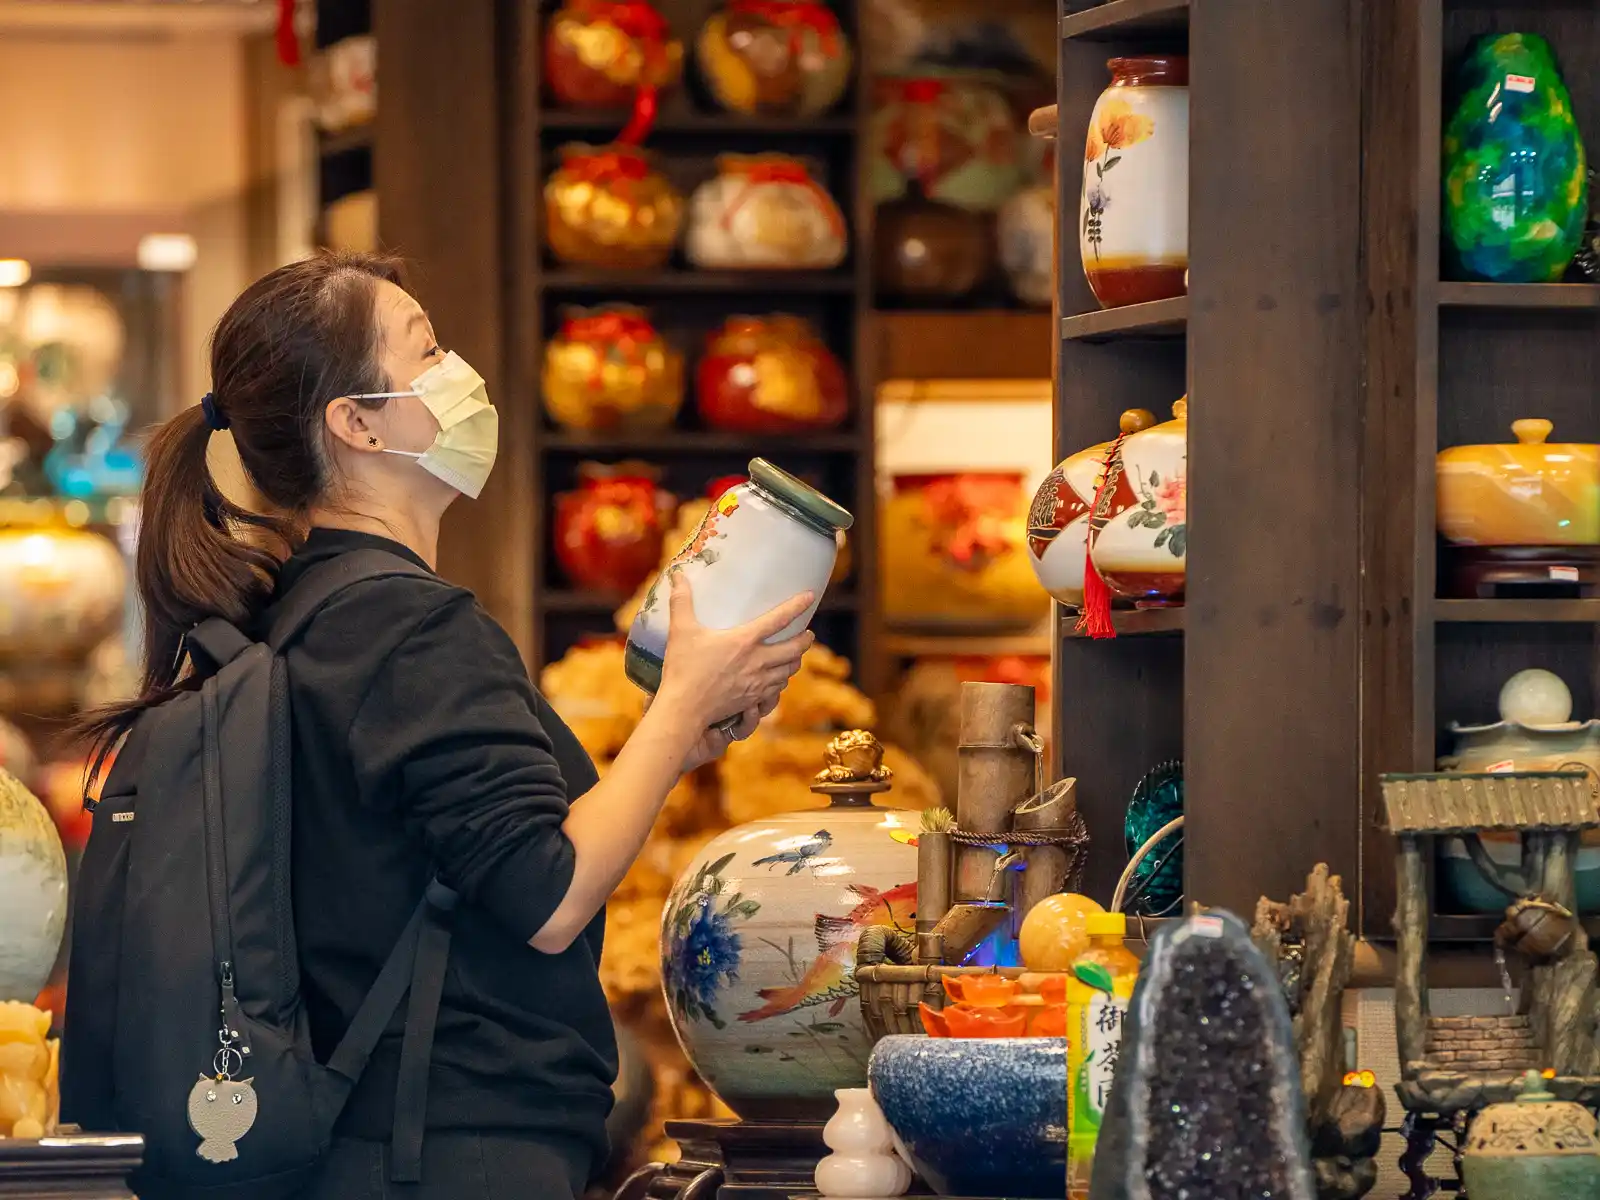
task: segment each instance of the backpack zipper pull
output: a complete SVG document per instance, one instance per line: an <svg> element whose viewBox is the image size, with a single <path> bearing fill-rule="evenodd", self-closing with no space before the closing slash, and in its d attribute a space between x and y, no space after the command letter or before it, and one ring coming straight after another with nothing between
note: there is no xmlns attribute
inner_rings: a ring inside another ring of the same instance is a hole
<svg viewBox="0 0 1600 1200"><path fill-rule="evenodd" d="M230 1079L233 1073L229 1068L229 1056L236 1056L240 1067L251 1053L248 1043L238 1026L240 1010L236 995L232 961L224 961L218 965L222 998L221 1009L222 1024L219 1033L220 1050L217 1057L217 1072L220 1079Z"/></svg>

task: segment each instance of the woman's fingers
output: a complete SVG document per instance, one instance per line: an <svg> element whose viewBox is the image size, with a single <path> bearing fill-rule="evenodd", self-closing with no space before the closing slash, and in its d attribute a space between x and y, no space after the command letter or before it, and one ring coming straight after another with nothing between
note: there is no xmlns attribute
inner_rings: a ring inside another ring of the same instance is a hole
<svg viewBox="0 0 1600 1200"><path fill-rule="evenodd" d="M805 592L776 607L743 626L741 632L753 641L762 642L782 631L807 612L816 598L813 592Z"/></svg>
<svg viewBox="0 0 1600 1200"><path fill-rule="evenodd" d="M808 631L788 640L774 645L761 644L752 652L751 661L758 670L768 670L792 663L797 670L805 653L815 642L815 635Z"/></svg>

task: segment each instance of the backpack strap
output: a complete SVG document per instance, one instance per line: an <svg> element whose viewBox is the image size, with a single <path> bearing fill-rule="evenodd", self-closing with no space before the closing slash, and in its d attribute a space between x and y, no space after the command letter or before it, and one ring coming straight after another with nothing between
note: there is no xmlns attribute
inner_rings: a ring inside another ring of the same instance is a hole
<svg viewBox="0 0 1600 1200"><path fill-rule="evenodd" d="M300 634L313 617L340 592L359 582L394 576L418 576L437 578L433 573L394 553L376 549L352 550L312 567L290 588L282 601L275 606L266 641L275 653L279 653Z"/></svg>
<svg viewBox="0 0 1600 1200"><path fill-rule="evenodd" d="M234 660L251 645L252 641L233 624L222 617L212 617L200 623L186 634L184 640L185 649L193 659L197 652L209 669L206 673L214 673Z"/></svg>

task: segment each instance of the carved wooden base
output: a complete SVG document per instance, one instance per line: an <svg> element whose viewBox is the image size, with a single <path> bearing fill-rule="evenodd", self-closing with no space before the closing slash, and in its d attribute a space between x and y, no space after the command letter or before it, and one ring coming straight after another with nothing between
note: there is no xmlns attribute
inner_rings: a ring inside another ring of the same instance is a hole
<svg viewBox="0 0 1600 1200"><path fill-rule="evenodd" d="M1505 598L1547 595L1552 597L1581 598L1600 596L1600 547L1586 546L1545 547L1475 547L1453 546L1445 548L1443 565L1444 595L1457 598Z"/></svg>
<svg viewBox="0 0 1600 1200"><path fill-rule="evenodd" d="M126 1181L143 1161L144 1139L129 1135L90 1136L64 1135L44 1141L0 1139L0 1197L22 1197L31 1200L136 1200Z"/></svg>
<svg viewBox="0 0 1600 1200"><path fill-rule="evenodd" d="M616 1200L788 1200L795 1195L815 1191L814 1174L817 1163L829 1152L822 1138L822 1123L714 1121L668 1121L665 1132L679 1144L682 1158L676 1164L646 1168L629 1179L616 1194Z"/></svg>

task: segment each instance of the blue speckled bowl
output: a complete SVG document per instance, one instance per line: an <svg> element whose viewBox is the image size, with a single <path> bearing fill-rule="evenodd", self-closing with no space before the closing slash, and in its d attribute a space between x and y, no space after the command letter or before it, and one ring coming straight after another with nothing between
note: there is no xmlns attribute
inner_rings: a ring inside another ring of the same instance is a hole
<svg viewBox="0 0 1600 1200"><path fill-rule="evenodd" d="M878 1041L869 1064L870 1088L921 1178L940 1194L950 1196L998 1196L1060 1200L1066 1188L1067 1052L1064 1038L970 1039L891 1036Z"/></svg>

